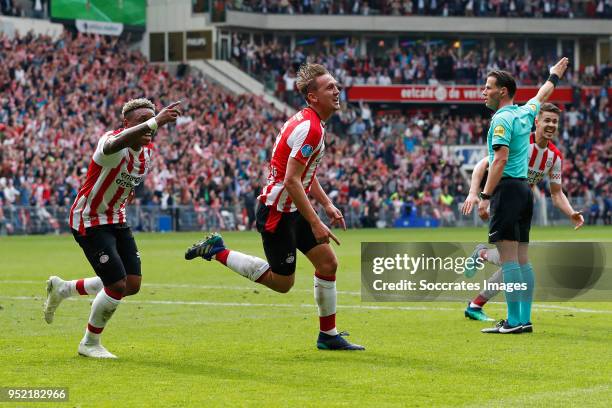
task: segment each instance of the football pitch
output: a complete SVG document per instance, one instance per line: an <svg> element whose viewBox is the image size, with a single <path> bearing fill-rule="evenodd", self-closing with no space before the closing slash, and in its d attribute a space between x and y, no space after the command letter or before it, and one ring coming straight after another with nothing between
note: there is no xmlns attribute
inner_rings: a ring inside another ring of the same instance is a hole
<svg viewBox="0 0 612 408"><path fill-rule="evenodd" d="M195 233L135 234L143 262L143 287L138 295L126 298L103 333L103 344L120 359L105 362L78 356L76 350L88 320L90 297L72 298L61 305L51 326L44 322L42 312L47 277L54 274L71 280L94 275L83 254L71 236L35 236L0 238L0 387L68 387L70 401L52 406L81 407L287 406L404 407L562 406L609 407L612 400L612 303L599 302L534 304L534 334L497 336L481 334L479 330L492 324L465 320L463 313L466 303L362 303L360 297L360 241L418 241L481 242L486 229L425 229L337 231L343 245L335 247L340 265L338 273L338 329L350 331L349 340L367 347L366 352L329 352L315 349L318 321L312 291L312 269L304 256L299 255L295 287L289 294L278 294L241 277L214 262L183 260L184 249L203 236ZM586 227L576 232L570 227L532 229L532 241L612 241L611 228ZM229 248L263 256L259 235L251 232L223 234ZM486 306L491 317L503 318L506 310L502 302Z"/></svg>

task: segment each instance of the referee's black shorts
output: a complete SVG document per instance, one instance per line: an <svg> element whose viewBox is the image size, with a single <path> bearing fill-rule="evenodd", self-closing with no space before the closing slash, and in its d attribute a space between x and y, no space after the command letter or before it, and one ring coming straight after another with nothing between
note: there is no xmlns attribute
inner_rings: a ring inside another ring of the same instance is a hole
<svg viewBox="0 0 612 408"><path fill-rule="evenodd" d="M72 230L74 238L81 247L93 269L103 282L104 286L108 286L126 277L126 275L136 275L141 276L141 262L139 253L131 230L126 223L103 225L87 228L85 230L85 235L80 235L77 231Z"/></svg>
<svg viewBox="0 0 612 408"><path fill-rule="evenodd" d="M309 223L303 217L298 211L291 212L287 213L278 211L272 207L259 204L256 215L256 226L261 235L264 249L267 260L273 272L281 275L290 276L295 272L296 266L296 249L305 254L313 248L318 245Z"/></svg>
<svg viewBox="0 0 612 408"><path fill-rule="evenodd" d="M489 227L489 243L493 243L504 240L528 243L532 217L534 200L533 193L526 179L520 178L505 178L501 179L493 194L490 204L490 209L491 217Z"/></svg>

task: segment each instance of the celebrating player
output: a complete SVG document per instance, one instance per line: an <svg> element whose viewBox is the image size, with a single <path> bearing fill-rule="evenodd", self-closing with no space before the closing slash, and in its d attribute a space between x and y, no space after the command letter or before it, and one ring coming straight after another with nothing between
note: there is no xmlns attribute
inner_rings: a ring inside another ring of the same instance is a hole
<svg viewBox="0 0 612 408"><path fill-rule="evenodd" d="M543 103L535 120L536 131L530 137L528 171L528 182L530 186L535 186L547 175L550 182L550 188L553 204L569 217L577 230L584 224L582 213L573 209L561 187L562 173L562 155L553 143L554 138L558 131L561 110L552 103ZM467 216L478 203L478 195L481 186L486 177L489 161L485 158L476 165L472 174L470 192L462 207L463 214ZM494 290L484 290L468 304L464 313L466 317L475 320L493 320L488 318L482 309L487 302L499 292ZM489 249L484 245L478 245L472 255L474 258L479 257L500 266L498 249L494 248ZM498 269L488 280L489 283L502 283L502 270ZM466 268L465 275L470 278L475 272L474 268Z"/></svg>
<svg viewBox="0 0 612 408"><path fill-rule="evenodd" d="M335 321L336 311L336 272L338 262L329 240L341 244L337 238L318 216L308 197L309 193L324 209L332 224L346 228L343 215L333 204L318 182L316 174L317 167L323 156L325 145L325 122L340 108L338 83L323 66L316 64L305 64L298 70L297 87L309 105L288 120L281 129L276 139L272 153L268 182L258 199L259 205L256 216L257 229L261 234L267 261L226 248L220 234L212 234L186 251L185 258L189 260L200 256L209 261L213 258L239 274L280 293L287 293L294 284L296 263L296 249L305 254L314 267L314 292L319 314L320 330L317 342L318 349L341 350L364 350L362 346L352 344L342 337L346 334L337 332Z"/></svg>
<svg viewBox="0 0 612 408"><path fill-rule="evenodd" d="M481 330L485 333L517 333L534 331L531 320L531 308L534 284L534 273L528 259L528 246L533 206L533 194L528 183L529 136L535 119L539 112L541 104L549 98L560 78L567 69L568 59L563 57L556 65L551 68L549 78L534 97L521 107L514 105L513 100L517 85L511 74L505 71L493 71L488 74L483 94L486 106L495 111L487 136L487 142L489 154L489 173L484 189L479 195L481 200L478 206L479 215L484 220L489 219L489 206L492 214L489 226L489 242L495 244L499 252L504 282L511 288L516 285L523 285L528 289L520 291L510 289L505 292L508 312L507 319L500 321L494 328Z"/></svg>
<svg viewBox="0 0 612 408"><path fill-rule="evenodd" d="M122 111L124 127L104 134L98 142L89 166L85 181L79 191L71 208L69 222L75 239L81 247L97 276L80 280L66 281L52 275L47 282L47 297L44 307L44 315L47 323L52 323L55 312L62 300L74 295L95 295L85 334L78 347L78 353L86 357L103 358L117 358L102 346L99 336L124 297L138 293L141 282L141 260L133 235L126 221L126 206L135 186L141 183L151 167L154 148L152 139L158 127L174 122L180 114L178 101L162 109L156 116L154 104L146 99L133 99L124 105Z"/></svg>

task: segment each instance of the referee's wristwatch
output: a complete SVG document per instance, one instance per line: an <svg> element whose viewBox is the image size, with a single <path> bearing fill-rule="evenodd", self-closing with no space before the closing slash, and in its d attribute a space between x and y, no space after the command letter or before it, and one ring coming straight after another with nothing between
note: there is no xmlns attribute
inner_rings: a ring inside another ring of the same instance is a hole
<svg viewBox="0 0 612 408"><path fill-rule="evenodd" d="M479 198L482 200L489 200L491 199L491 195L489 195L483 192L480 192L479 194Z"/></svg>

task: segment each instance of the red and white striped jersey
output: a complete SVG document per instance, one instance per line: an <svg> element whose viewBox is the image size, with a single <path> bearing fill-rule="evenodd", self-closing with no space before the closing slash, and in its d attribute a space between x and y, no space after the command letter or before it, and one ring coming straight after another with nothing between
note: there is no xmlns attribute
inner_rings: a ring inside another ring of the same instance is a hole
<svg viewBox="0 0 612 408"><path fill-rule="evenodd" d="M540 182L547 175L551 183L561 184L562 174L562 156L560 152L554 144L549 142L546 148L540 148L535 141L535 136L532 132L530 136L528 172L528 182L530 185L534 185Z"/></svg>
<svg viewBox="0 0 612 408"><path fill-rule="evenodd" d="M151 167L154 147L152 143L137 151L127 148L123 149L116 153L109 155L103 153L103 146L107 139L120 133L124 129L118 129L104 134L99 140L88 169L85 182L80 189L70 211L69 221L70 227L82 234L86 228L101 225L122 223L126 221L126 213L125 208L128 197L133 188L141 183Z"/></svg>
<svg viewBox="0 0 612 408"><path fill-rule="evenodd" d="M288 162L290 157L294 158L306 166L302 175L302 184L307 195L316 174L316 169L324 154L325 145L324 140L325 132L324 123L312 108L308 107L297 113L284 124L275 141L270 164L270 170L267 184L258 198L265 206L273 206L278 212L293 212L297 209L293 203L283 183L285 176Z"/></svg>

